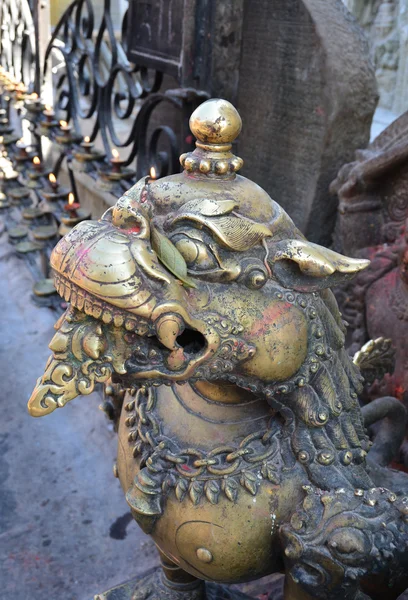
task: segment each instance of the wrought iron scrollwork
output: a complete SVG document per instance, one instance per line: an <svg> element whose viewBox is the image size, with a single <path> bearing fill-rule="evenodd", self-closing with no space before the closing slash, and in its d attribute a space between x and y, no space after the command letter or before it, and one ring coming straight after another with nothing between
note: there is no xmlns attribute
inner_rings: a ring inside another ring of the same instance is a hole
<svg viewBox="0 0 408 600"><path fill-rule="evenodd" d="M191 145L183 134L188 114L206 95L193 90L186 94L178 94L171 90L171 82L164 83L164 76L162 72L129 62L126 55L127 46L128 10L123 16L120 31L116 33L113 21L110 0L105 0L101 20L97 29L95 10L91 0L75 0L64 13L55 28L45 54L44 75L52 72L57 117L72 122L76 135L82 138L85 131L92 141L99 138L106 155L110 156L112 147L127 149L123 166L129 166L136 160L137 178L148 173L153 165L158 177L179 170L178 157L181 151ZM155 111L163 104L172 107L176 117L156 126L152 126ZM172 86L179 87L175 79Z"/></svg>
<svg viewBox="0 0 408 600"><path fill-rule="evenodd" d="M27 0L2 0L0 7L0 63L4 69L19 81L23 82L28 88L30 92L38 92L39 84L38 74L39 70L39 58L37 50L38 46L36 32L36 25L34 16L36 12L35 2L31 3Z"/></svg>
<svg viewBox="0 0 408 600"><path fill-rule="evenodd" d="M56 240L79 220L89 218L91 211L80 208L78 213L68 208L67 200L71 199L75 206L80 206L77 170L84 171L96 181L101 189L116 198L140 178L153 172L155 178L180 171L179 154L191 148L193 140L188 129L188 119L193 109L207 97L207 93L188 87L180 87L182 82L167 72L165 64L156 70L130 61L127 56L129 17L126 9L120 20L113 17L116 7L108 0L104 0L103 7L89 0L74 0L65 11L54 28L43 57L40 57L39 18L40 2L36 0L0 0L0 134L11 176L7 175L2 164L0 170L3 177L0 193L0 212L18 255L24 257L37 283L45 277L49 289L53 289L49 277L48 259ZM52 107L44 104L50 97L50 81L52 85ZM69 187L65 188L58 180L59 175L67 182L68 175ZM28 224L26 214L35 215ZM47 180L52 171L54 183ZM20 236L15 239L10 235L14 232ZM42 236L38 245L36 236Z"/></svg>

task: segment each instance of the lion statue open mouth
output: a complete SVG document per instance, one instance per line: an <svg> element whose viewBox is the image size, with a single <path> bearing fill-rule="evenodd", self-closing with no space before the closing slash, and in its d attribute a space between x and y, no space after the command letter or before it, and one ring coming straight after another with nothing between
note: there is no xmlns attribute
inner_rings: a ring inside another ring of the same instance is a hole
<svg viewBox="0 0 408 600"><path fill-rule="evenodd" d="M53 353L30 399L29 410L33 416L45 415L80 395L90 394L98 382L126 390L118 425L119 443L117 472L135 519L154 539L164 558L164 576L151 575L141 582L130 598L219 598L215 587L205 587L201 580L224 583L246 581L278 570L287 572L285 598L396 598L408 583L404 568L408 538L408 500L402 495L408 484L406 476L371 467L367 456L370 446L358 400L362 385L361 373L344 351L345 327L330 287L349 278L367 266L368 261L347 258L305 240L286 213L259 186L236 174L243 162L231 153L231 144L241 129L239 114L223 99L204 102L191 117L191 130L198 140L195 151L181 157L183 173L154 181L147 178L140 181L96 222L82 222L57 244L51 258L57 291L71 305L58 323L50 347ZM393 492L380 486L391 481Z"/></svg>

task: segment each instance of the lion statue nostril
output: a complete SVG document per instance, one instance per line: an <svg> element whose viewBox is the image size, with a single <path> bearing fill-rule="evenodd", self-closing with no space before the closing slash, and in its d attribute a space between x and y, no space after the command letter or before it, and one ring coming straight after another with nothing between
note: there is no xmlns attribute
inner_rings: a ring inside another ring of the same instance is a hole
<svg viewBox="0 0 408 600"><path fill-rule="evenodd" d="M206 346L206 341L204 335L198 331L187 328L176 338L176 343L183 348L186 354L197 354L201 352Z"/></svg>

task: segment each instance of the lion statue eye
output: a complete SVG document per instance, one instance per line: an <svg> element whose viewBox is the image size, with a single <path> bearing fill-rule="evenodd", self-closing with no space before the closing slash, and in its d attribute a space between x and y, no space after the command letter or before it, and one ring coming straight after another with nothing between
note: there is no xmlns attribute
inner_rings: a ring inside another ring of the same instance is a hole
<svg viewBox="0 0 408 600"><path fill-rule="evenodd" d="M213 254L204 243L190 238L182 237L175 242L176 247L182 255L186 262L189 269L205 271L218 268L219 266Z"/></svg>

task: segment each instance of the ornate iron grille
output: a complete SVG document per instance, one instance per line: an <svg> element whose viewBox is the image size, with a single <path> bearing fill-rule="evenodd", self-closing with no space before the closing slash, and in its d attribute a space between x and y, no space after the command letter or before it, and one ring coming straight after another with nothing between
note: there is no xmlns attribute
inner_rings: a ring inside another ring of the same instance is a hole
<svg viewBox="0 0 408 600"><path fill-rule="evenodd" d="M8 73L26 85L30 92L39 92L40 86L40 67L37 39L38 34L37 25L37 2L33 0L2 0L0 4L0 63Z"/></svg>
<svg viewBox="0 0 408 600"><path fill-rule="evenodd" d="M127 47L128 9L124 13L120 29L115 31L110 0L105 0L99 24L91 0L75 0L64 13L55 28L45 54L44 75L51 71L55 93L55 107L59 118L72 122L76 137L82 138L85 130L91 141L99 139L107 156L111 155L112 147L125 149L124 168L136 162L136 177L139 178L149 172L150 167L154 166L157 176L179 171L178 155L192 144L186 133L187 116L195 106L208 95L193 89L180 89L176 80L165 77L162 72L132 63L127 59ZM154 116L164 105L168 108L169 119L161 109L159 118Z"/></svg>
<svg viewBox="0 0 408 600"><path fill-rule="evenodd" d="M167 69L132 63L127 58L128 9L115 23L110 0L104 0L103 8L89 0L74 0L60 18L51 35L41 64L39 52L39 0L0 0L0 107L2 111L0 130L1 142L11 176L0 164L1 188L0 212L18 254L25 259L37 283L48 277L48 258L59 233L63 235L69 191L77 204L81 200L78 194L76 171L85 171L106 191L116 198L154 167L156 177L180 171L179 154L190 149L193 141L188 128L188 118L196 106L208 97L207 93L185 85L185 81ZM58 178L64 164L69 178L69 188L51 188L47 177L51 172ZM52 81L53 107L47 107L43 102L49 95L46 85ZM26 150L17 141L23 136ZM112 157L112 150L121 156Z"/></svg>

